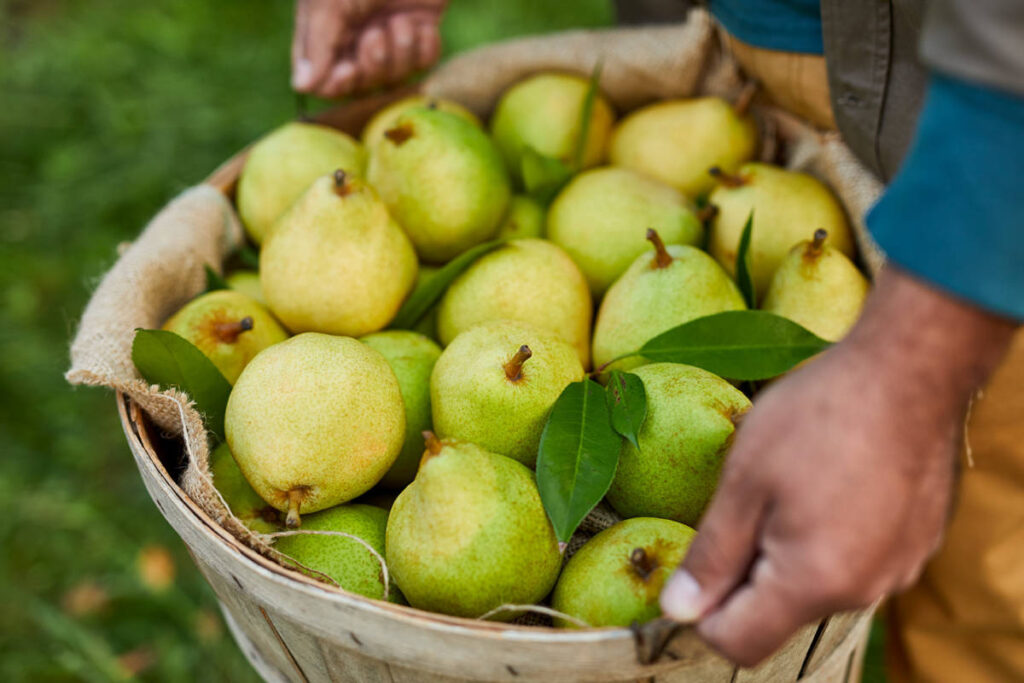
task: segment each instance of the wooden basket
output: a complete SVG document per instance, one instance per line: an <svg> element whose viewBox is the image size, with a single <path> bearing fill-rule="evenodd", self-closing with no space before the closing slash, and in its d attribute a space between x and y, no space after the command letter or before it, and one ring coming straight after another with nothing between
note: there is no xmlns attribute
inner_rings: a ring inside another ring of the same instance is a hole
<svg viewBox="0 0 1024 683"><path fill-rule="evenodd" d="M116 400L122 425L147 490L162 514L182 538L195 562L215 592L231 630L249 661L267 681L407 682L412 681L637 681L715 683L859 680L871 610L834 616L800 630L778 653L755 669L738 669L709 650L689 627L660 639L653 628L565 630L492 623L435 614L354 595L278 565L231 536L186 495L176 482L185 464L180 442L164 439L136 403L119 392ZM354 134L377 109L410 91L361 100L323 113L317 120ZM244 150L217 169L206 181L231 196L245 156Z"/></svg>

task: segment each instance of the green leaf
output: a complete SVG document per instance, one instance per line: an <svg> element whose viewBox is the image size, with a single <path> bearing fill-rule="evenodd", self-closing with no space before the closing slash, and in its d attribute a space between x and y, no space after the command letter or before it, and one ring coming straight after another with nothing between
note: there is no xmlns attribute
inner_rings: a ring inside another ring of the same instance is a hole
<svg viewBox="0 0 1024 683"><path fill-rule="evenodd" d="M504 243L504 240L494 240L476 246L464 252L449 262L407 299L389 326L394 329L412 329L441 297L451 283L477 259Z"/></svg>
<svg viewBox="0 0 1024 683"><path fill-rule="evenodd" d="M523 151L521 159L521 172L527 194L543 205L548 205L573 176L572 170L563 162L558 159L546 156L541 154L528 145Z"/></svg>
<svg viewBox="0 0 1024 683"><path fill-rule="evenodd" d="M636 374L612 370L606 389L606 398L612 426L615 431L630 442L639 450L638 436L647 416L647 400L644 386L641 379Z"/></svg>
<svg viewBox="0 0 1024 683"><path fill-rule="evenodd" d="M224 278L212 268L208 265L204 265L206 276L206 292L225 289L230 289Z"/></svg>
<svg viewBox="0 0 1024 683"><path fill-rule="evenodd" d="M606 494L613 480L623 442L612 427L603 388L594 380L586 379L568 385L553 406L541 437L536 470L537 482L542 502L560 541L566 544L583 519Z"/></svg>
<svg viewBox="0 0 1024 683"><path fill-rule="evenodd" d="M638 351L623 357L640 355L653 362L672 362L697 366L720 376L735 380L763 380L782 374L804 360L828 348L830 344L794 322L771 313L755 310L724 312L700 318L680 325L651 339Z"/></svg>
<svg viewBox="0 0 1024 683"><path fill-rule="evenodd" d="M243 246L238 250L237 255L240 261L246 266L257 271L259 267L259 255L258 251L248 244Z"/></svg>
<svg viewBox="0 0 1024 683"><path fill-rule="evenodd" d="M214 364L194 345L182 337L170 331L137 329L132 346L132 359L137 369L146 381L164 388L176 388L187 394L195 404L197 409L204 417L207 429L222 440L224 436L224 415L231 386Z"/></svg>
<svg viewBox="0 0 1024 683"><path fill-rule="evenodd" d="M577 172L583 168L584 155L590 127L594 104L599 91L599 85L603 64L600 59L595 65L590 77L588 89L585 96L578 126L578 135L575 143L573 159L573 167Z"/></svg>
<svg viewBox="0 0 1024 683"><path fill-rule="evenodd" d="M737 251L736 268L736 282L749 309L756 309L756 297L751 276L752 264L752 257L750 251L754 213L752 209L741 235Z"/></svg>

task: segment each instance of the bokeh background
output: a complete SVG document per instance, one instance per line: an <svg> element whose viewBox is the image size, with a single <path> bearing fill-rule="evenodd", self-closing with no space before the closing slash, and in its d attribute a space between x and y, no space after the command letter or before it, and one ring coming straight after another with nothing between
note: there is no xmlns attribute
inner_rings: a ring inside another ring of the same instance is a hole
<svg viewBox="0 0 1024 683"><path fill-rule="evenodd" d="M257 680L224 628L213 595L192 565L183 546L146 495L116 419L113 396L101 390L71 389L63 382L69 339L91 289L116 257L117 244L133 238L148 218L176 193L194 183L255 137L296 115L296 101L288 88L288 55L293 3L249 0L0 0L0 681L108 681L134 678L156 681L244 681ZM612 24L616 18L612 0L453 0L442 27L446 54L514 35ZM877 630L865 680L882 681Z"/></svg>

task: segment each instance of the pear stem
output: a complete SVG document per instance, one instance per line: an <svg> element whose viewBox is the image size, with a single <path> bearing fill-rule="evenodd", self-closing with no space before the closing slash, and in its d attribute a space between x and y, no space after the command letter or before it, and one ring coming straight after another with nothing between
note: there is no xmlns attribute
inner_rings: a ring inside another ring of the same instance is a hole
<svg viewBox="0 0 1024 683"><path fill-rule="evenodd" d="M728 173L723 170L720 167L716 166L709 169L709 174L713 176L720 184L726 187L733 188L741 187L747 184L747 180L741 176Z"/></svg>
<svg viewBox="0 0 1024 683"><path fill-rule="evenodd" d="M658 568L658 564L656 560L648 555L643 547L637 547L632 552L629 559L631 565L634 571L642 580L646 581L654 571Z"/></svg>
<svg viewBox="0 0 1024 683"><path fill-rule="evenodd" d="M668 252L659 234L652 228L648 228L646 235L646 239L652 243L656 252L654 260L651 265L652 269L662 269L668 267L673 262L673 258Z"/></svg>
<svg viewBox="0 0 1024 683"><path fill-rule="evenodd" d="M426 108L430 110L437 110L438 108L438 103L436 100L432 99L428 100L426 104Z"/></svg>
<svg viewBox="0 0 1024 683"><path fill-rule="evenodd" d="M335 192L338 196L343 197L347 196L351 191L351 187L348 181L348 174L342 169L337 169L333 175L335 187Z"/></svg>
<svg viewBox="0 0 1024 683"><path fill-rule="evenodd" d="M248 316L238 321L232 322L218 323L214 325L214 335L223 343L234 344L242 333L253 329L254 323L252 316Z"/></svg>
<svg viewBox="0 0 1024 683"><path fill-rule="evenodd" d="M808 260L816 260L822 253L825 242L828 236L827 231L819 228L815 232L811 241L806 245L803 256Z"/></svg>
<svg viewBox="0 0 1024 683"><path fill-rule="evenodd" d="M442 449L443 445L440 439L430 430L424 430L422 433L425 443L426 452L432 455L438 455Z"/></svg>
<svg viewBox="0 0 1024 683"><path fill-rule="evenodd" d="M719 209L716 205L708 204L697 211L696 216L702 223L707 223L717 217Z"/></svg>
<svg viewBox="0 0 1024 683"><path fill-rule="evenodd" d="M300 506L308 491L308 487L303 486L290 489L287 493L288 497L288 508L285 522L287 527L292 529L297 528L301 525L301 520L299 512Z"/></svg>
<svg viewBox="0 0 1024 683"><path fill-rule="evenodd" d="M522 370L524 362L532 357L532 350L526 345L522 345L512 357L504 366L504 371L507 379L513 382L519 381L522 377Z"/></svg>
<svg viewBox="0 0 1024 683"><path fill-rule="evenodd" d="M742 117L746 115L752 102L761 85L756 80L751 80L746 83L733 104L733 109L737 116Z"/></svg>

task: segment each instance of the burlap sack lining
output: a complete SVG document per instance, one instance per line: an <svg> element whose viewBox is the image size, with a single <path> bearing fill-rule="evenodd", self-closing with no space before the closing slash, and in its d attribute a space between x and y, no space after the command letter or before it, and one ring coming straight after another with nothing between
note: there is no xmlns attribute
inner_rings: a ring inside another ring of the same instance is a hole
<svg viewBox="0 0 1024 683"><path fill-rule="evenodd" d="M268 538L253 532L230 512L214 486L209 467L209 445L200 416L185 394L148 385L138 374L131 360L131 345L135 328L158 328L168 316L205 288L205 264L219 271L224 258L243 241L241 226L230 202L214 188L201 184L182 193L153 218L135 242L125 249L90 298L71 348L71 367L65 377L72 385L106 386L127 394L169 435L181 437L188 461L181 483L186 494L225 529L257 551L295 569L294 563L272 549ZM735 63L724 50L708 13L696 9L685 24L677 26L581 31L512 40L462 54L443 65L423 84L426 93L459 101L483 116L490 112L503 89L532 73L549 70L589 74L598 62L603 64L601 87L620 114L655 100L706 94L734 98L744 83ZM763 134L762 157L816 175L833 188L849 213L866 267L875 273L883 259L864 228L863 216L881 193L882 186L856 159L837 134L823 134L782 111L754 103ZM603 503L583 523L567 549L568 556L594 535L621 519ZM548 616L527 614L518 623L551 624Z"/></svg>

